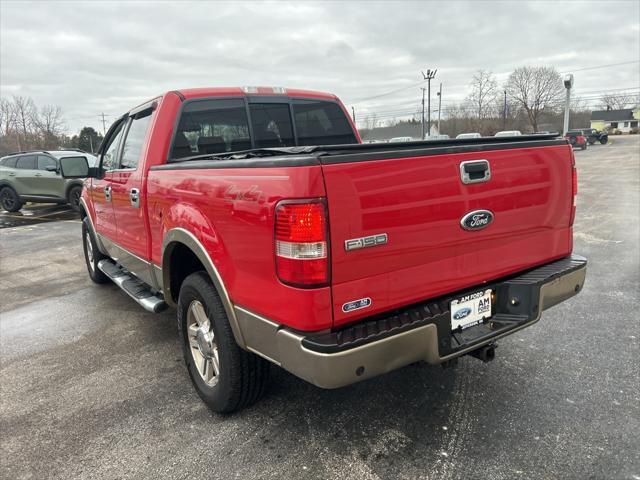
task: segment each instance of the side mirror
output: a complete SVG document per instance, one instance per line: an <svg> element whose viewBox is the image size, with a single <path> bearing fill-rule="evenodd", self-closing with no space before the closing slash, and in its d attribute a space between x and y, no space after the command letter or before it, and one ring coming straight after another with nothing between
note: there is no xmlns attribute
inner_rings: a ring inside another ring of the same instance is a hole
<svg viewBox="0 0 640 480"><path fill-rule="evenodd" d="M98 168L90 168L86 157L82 156L75 156L73 157L64 157L60 159L60 169L62 177L70 179L79 178L88 178L86 177L98 178Z"/></svg>
<svg viewBox="0 0 640 480"><path fill-rule="evenodd" d="M55 165L46 165L45 167L45 171L53 172L57 172L58 171L58 167Z"/></svg>

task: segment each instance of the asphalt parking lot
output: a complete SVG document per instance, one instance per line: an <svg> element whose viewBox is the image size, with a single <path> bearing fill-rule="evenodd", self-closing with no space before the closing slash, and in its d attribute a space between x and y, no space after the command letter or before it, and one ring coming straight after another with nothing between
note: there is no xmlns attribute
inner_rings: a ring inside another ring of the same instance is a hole
<svg viewBox="0 0 640 480"><path fill-rule="evenodd" d="M363 383L332 391L320 390L276 368L268 395L254 407L226 418L209 412L192 389L183 363L172 310L156 316L145 312L113 285L92 285L85 271L78 218L62 211L42 218L12 219L0 214L0 282L0 478L170 478L493 479L640 479L639 303L640 136L614 138L612 144L576 152L580 187L574 251L590 258L586 286L579 296L546 312L538 324L499 342L496 360L488 364L466 356L454 370L418 364Z"/></svg>

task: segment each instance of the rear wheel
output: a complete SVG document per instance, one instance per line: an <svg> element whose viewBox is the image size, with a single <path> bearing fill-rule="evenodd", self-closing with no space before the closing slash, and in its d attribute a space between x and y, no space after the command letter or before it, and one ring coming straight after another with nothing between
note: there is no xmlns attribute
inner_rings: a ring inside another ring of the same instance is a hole
<svg viewBox="0 0 640 480"><path fill-rule="evenodd" d="M67 194L67 200L69 204L74 211L79 212L80 210L80 200L82 192L82 186L78 185L70 188Z"/></svg>
<svg viewBox="0 0 640 480"><path fill-rule="evenodd" d="M3 209L9 212L16 212L21 209L23 204L19 197L13 188L9 187L3 187L0 191L0 202Z"/></svg>
<svg viewBox="0 0 640 480"><path fill-rule="evenodd" d="M85 217L82 226L82 233L84 254L88 272L92 281L98 284L103 284L109 281L109 279L98 267L98 262L104 259L108 258L100 252L97 246L95 238L89 225L89 220Z"/></svg>
<svg viewBox="0 0 640 480"><path fill-rule="evenodd" d="M179 329L185 362L192 382L199 396L212 410L221 413L230 413L249 406L257 401L264 393L269 377L269 363L256 355L243 350L237 345L222 303L207 274L203 272L197 272L188 276L181 285L177 310Z"/></svg>
<svg viewBox="0 0 640 480"><path fill-rule="evenodd" d="M608 136L607 138L603 137L604 138L600 138L600 143L603 145L607 144L608 140Z"/></svg>
<svg viewBox="0 0 640 480"><path fill-rule="evenodd" d="M587 142L585 141L581 146L581 150L586 150L587 148Z"/></svg>

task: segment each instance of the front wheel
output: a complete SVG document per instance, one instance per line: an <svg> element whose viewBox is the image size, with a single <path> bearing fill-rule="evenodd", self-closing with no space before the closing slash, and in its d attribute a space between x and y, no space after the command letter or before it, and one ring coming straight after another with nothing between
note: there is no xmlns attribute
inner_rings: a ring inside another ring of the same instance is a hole
<svg viewBox="0 0 640 480"><path fill-rule="evenodd" d="M79 212L80 210L80 200L82 192L82 185L78 185L70 188L67 195L67 200L69 204L74 211Z"/></svg>
<svg viewBox="0 0 640 480"><path fill-rule="evenodd" d="M586 150L587 148L587 142L583 143L581 146L581 150Z"/></svg>
<svg viewBox="0 0 640 480"><path fill-rule="evenodd" d="M257 401L265 391L269 376L269 363L256 355L243 350L237 345L223 305L207 274L203 272L197 272L188 276L181 285L177 309L178 324L185 362L192 382L199 396L213 411L220 413L230 413L249 406Z"/></svg>
<svg viewBox="0 0 640 480"><path fill-rule="evenodd" d="M23 204L20 199L16 192L10 187L5 187L0 190L0 202L3 209L9 212L13 213L19 211L22 207Z"/></svg>
<svg viewBox="0 0 640 480"><path fill-rule="evenodd" d="M608 137L606 138L601 138L600 141L601 145L604 145L608 143Z"/></svg>
<svg viewBox="0 0 640 480"><path fill-rule="evenodd" d="M88 223L86 216L82 223L82 233L84 254L88 272L92 281L98 284L103 284L109 281L109 279L98 267L98 262L107 258L106 256L101 253L97 246L94 236Z"/></svg>

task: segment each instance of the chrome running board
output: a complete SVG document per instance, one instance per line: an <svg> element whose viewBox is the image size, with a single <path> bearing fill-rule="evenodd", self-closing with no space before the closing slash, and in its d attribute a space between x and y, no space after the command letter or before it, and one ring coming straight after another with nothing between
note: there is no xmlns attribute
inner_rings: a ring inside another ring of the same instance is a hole
<svg viewBox="0 0 640 480"><path fill-rule="evenodd" d="M98 264L98 268L118 286L146 310L153 313L158 313L166 309L167 305L162 296L153 293L148 285L132 274L122 268L109 259L103 259Z"/></svg>

